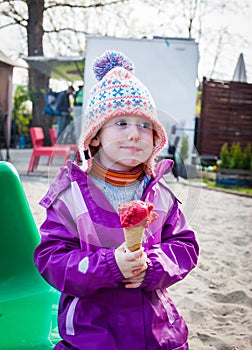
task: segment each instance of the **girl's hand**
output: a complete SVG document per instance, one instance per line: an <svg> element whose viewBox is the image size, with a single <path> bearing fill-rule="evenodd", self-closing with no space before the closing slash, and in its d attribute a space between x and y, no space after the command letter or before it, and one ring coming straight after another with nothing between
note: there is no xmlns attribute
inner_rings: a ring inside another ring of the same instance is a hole
<svg viewBox="0 0 252 350"><path fill-rule="evenodd" d="M144 279L146 274L146 270L144 271L143 271L139 274L135 276L124 280L125 286L127 288L139 288L142 283Z"/></svg>
<svg viewBox="0 0 252 350"><path fill-rule="evenodd" d="M116 262L123 276L127 279L138 275L143 271L147 270L147 256L143 249L144 248L141 248L134 252L130 252L126 247L124 242L123 244L116 249L115 250L115 256Z"/></svg>

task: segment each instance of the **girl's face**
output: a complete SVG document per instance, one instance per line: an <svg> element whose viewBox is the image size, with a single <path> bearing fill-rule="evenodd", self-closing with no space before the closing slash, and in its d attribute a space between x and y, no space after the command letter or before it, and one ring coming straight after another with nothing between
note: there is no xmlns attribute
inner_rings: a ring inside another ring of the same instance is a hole
<svg viewBox="0 0 252 350"><path fill-rule="evenodd" d="M154 144L154 135L152 123L142 117L134 116L122 116L118 117L115 117L108 121L101 129L95 138L89 143L93 146L100 148L96 155L103 166L116 170L129 170L142 163L144 163L148 160L152 153Z"/></svg>

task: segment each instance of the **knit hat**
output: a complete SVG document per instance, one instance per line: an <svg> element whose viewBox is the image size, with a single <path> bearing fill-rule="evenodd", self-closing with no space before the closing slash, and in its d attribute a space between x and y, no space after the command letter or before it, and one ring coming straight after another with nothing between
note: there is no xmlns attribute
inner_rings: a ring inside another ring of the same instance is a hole
<svg viewBox="0 0 252 350"><path fill-rule="evenodd" d="M90 142L104 124L113 117L124 116L138 116L143 117L152 123L157 136L152 154L147 163L147 170L150 175L154 175L154 157L163 149L167 142L167 138L166 133L162 125L157 118L157 109L150 93L143 83L138 80L131 72L135 69L131 60L122 53L117 51L105 51L100 57L95 60L93 68L96 77L99 82L90 91L90 92L84 116L83 130L80 139L79 147L81 156L84 152L83 166L85 171L89 172L92 166L92 159L93 155L90 146Z"/></svg>

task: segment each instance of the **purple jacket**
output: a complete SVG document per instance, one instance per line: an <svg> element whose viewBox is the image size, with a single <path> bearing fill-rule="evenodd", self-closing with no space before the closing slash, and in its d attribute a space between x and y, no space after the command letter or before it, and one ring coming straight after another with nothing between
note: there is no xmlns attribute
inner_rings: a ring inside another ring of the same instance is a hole
<svg viewBox="0 0 252 350"><path fill-rule="evenodd" d="M78 166L69 161L66 167L61 168L45 196L39 203L47 209L47 217L41 228L41 242L35 250L35 263L41 275L53 286L62 292L59 308L59 332L64 340L56 345L55 349L108 350L127 350L131 349L146 350L167 349L188 350L187 340L188 332L185 322L178 313L172 301L168 295L167 288L183 278L195 267L198 257L198 246L194 233L188 226L178 206L178 200L169 190L162 176L171 166L170 160L158 163L158 177L150 183L141 200L152 203L159 217L145 232L146 236L144 247L148 257L148 269L142 285L135 289L126 289L122 282L124 278L117 266L113 250L125 241L118 215L102 192Z"/></svg>

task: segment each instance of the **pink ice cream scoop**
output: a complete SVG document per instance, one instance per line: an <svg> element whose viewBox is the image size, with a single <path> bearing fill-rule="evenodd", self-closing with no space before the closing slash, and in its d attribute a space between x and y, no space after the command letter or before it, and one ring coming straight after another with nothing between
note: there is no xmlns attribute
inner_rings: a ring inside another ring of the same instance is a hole
<svg viewBox="0 0 252 350"><path fill-rule="evenodd" d="M124 234L127 247L132 251L134 251L140 248L142 244L142 241L144 233L144 229L148 227L152 222L156 220L158 216L153 210L153 205L149 203L146 203L140 200L133 200L135 201L126 202L118 205L118 211L120 218L121 224L124 230Z"/></svg>
<svg viewBox="0 0 252 350"><path fill-rule="evenodd" d="M153 209L153 205L139 200L136 200L128 202L120 204L119 204L118 208L121 224L123 228L126 228L134 226L142 226L147 227L156 219L158 215L154 212L152 211Z"/></svg>

